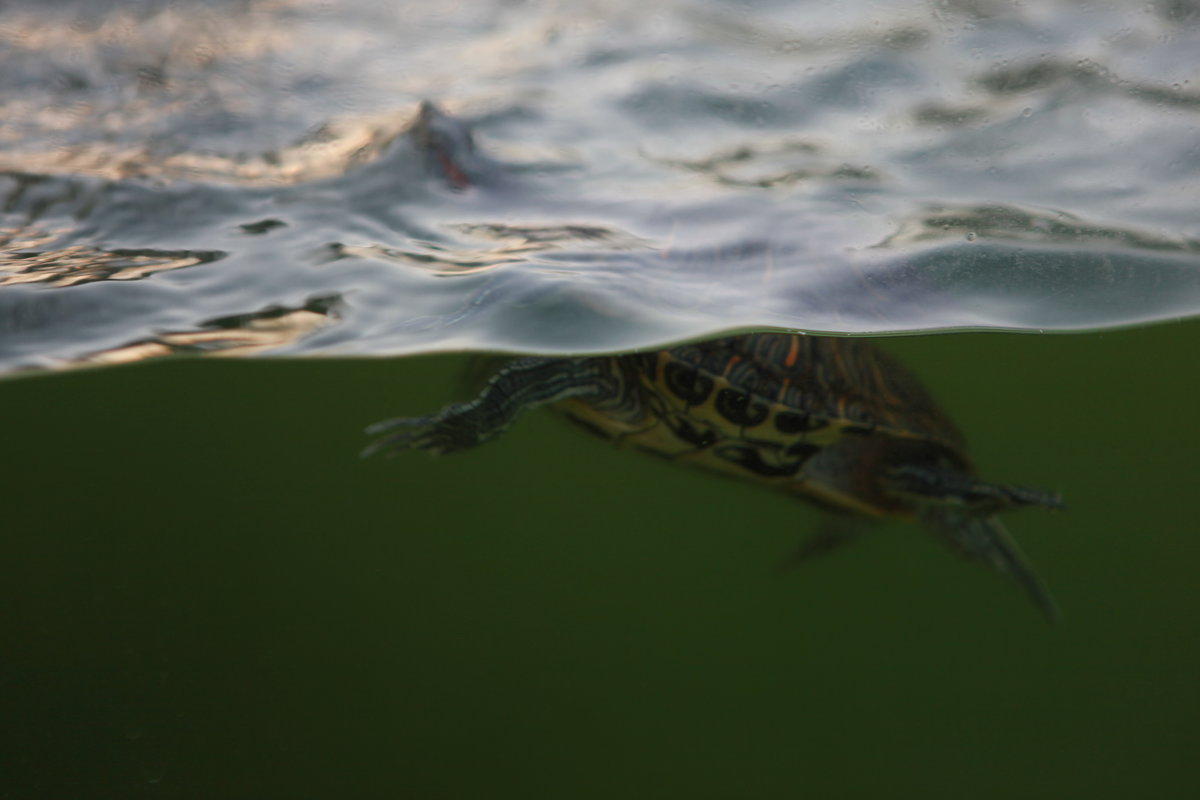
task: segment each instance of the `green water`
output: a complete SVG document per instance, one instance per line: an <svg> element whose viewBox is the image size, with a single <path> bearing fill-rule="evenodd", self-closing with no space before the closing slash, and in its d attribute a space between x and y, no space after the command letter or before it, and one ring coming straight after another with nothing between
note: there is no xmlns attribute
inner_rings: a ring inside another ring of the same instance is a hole
<svg viewBox="0 0 1200 800"><path fill-rule="evenodd" d="M7 518L0 557L5 726L0 797L577 797L1172 797L1194 783L1199 711L1195 507L1199 431L1194 355L1200 324L1081 336L962 335L888 341L957 416L986 476L1062 490L1069 512L1013 514L1009 524L1064 606L1065 622L1047 626L1017 589L979 567L956 560L917 529L891 524L850 550L786 575L773 568L817 516L785 497L606 447L546 414L532 414L499 442L460 457L358 460L362 426L385 416L431 410L450 398L460 360L444 357L397 362L174 362L5 383L0 401L9 439L2 474Z"/></svg>

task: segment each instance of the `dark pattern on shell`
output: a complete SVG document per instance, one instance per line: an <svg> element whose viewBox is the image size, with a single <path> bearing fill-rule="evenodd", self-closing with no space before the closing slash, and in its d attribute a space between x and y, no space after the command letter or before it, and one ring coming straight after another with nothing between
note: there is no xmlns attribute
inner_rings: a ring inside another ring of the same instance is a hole
<svg viewBox="0 0 1200 800"><path fill-rule="evenodd" d="M746 393L724 387L717 392L714 403L715 410L726 420L739 427L753 427L762 423L768 417L768 410L765 404L758 402L752 402L750 396Z"/></svg>
<svg viewBox="0 0 1200 800"><path fill-rule="evenodd" d="M848 434L891 433L927 439L956 452L964 449L963 438L914 376L867 341L861 339L761 333L678 346L665 352L662 377L647 372L652 385L660 385L692 406L705 401L713 387L702 379L723 379L733 391L748 394L747 404L781 405L796 415L808 415L809 422L840 420L850 423ZM717 413L727 420L726 408L718 406ZM796 421L785 417L784 428Z"/></svg>
<svg viewBox="0 0 1200 800"><path fill-rule="evenodd" d="M689 405L698 405L706 401L714 387L713 379L694 368L676 361L669 361L664 365L663 374L664 383L669 391Z"/></svg>
<svg viewBox="0 0 1200 800"><path fill-rule="evenodd" d="M815 417L809 413L780 411L775 415L774 422L776 429L782 433L789 435L811 432L822 429L828 425L828 421L819 417Z"/></svg>
<svg viewBox="0 0 1200 800"><path fill-rule="evenodd" d="M783 452L787 456L801 459L801 463L805 462L810 458L820 452L823 448L820 446L801 441L792 444L784 449Z"/></svg>
<svg viewBox="0 0 1200 800"><path fill-rule="evenodd" d="M709 428L703 429L698 428L685 418L678 415L670 415L663 421L679 439L699 449L704 449L713 445L719 438L716 432Z"/></svg>
<svg viewBox="0 0 1200 800"><path fill-rule="evenodd" d="M767 463L763 458L759 449L748 445L729 443L715 448L714 453L721 458L735 464L748 471L758 476L774 478L793 476L804 466L805 458L776 465Z"/></svg>

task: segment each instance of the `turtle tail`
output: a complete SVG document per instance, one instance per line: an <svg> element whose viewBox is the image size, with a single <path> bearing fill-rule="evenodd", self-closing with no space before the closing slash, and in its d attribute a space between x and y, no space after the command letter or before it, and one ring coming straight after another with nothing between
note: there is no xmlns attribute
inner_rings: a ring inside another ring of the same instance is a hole
<svg viewBox="0 0 1200 800"><path fill-rule="evenodd" d="M967 558L983 562L1017 582L1049 621L1057 622L1061 616L1058 605L1049 591L1037 575L1002 522L991 514L981 514L971 509L957 505L930 504L921 510L920 518L949 547Z"/></svg>

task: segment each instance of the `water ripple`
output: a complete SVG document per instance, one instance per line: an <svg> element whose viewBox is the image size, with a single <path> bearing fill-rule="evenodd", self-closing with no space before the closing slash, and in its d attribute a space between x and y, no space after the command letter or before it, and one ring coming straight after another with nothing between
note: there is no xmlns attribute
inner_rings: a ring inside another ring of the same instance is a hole
<svg viewBox="0 0 1200 800"><path fill-rule="evenodd" d="M1183 64L1200 44L1195 17L1101 2L1085 12L1065 1L1029 8L958 3L883 13L863 1L817 12L798 4L665 3L654 17L630 0L601 0L570 7L474 3L470 9L392 9L351 1L331 10L308 1L142 4L138 13L120 3L5 4L0 22L0 373L182 355L390 355L453 350L570 353L628 350L736 330L783 329L846 334L881 334L966 329L1072 331L1149 323L1200 314L1200 94Z"/></svg>

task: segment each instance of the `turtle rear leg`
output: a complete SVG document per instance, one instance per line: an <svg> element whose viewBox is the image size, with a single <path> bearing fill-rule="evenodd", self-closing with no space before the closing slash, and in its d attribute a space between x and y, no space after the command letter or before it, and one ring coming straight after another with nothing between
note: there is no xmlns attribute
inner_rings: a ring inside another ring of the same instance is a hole
<svg viewBox="0 0 1200 800"><path fill-rule="evenodd" d="M490 379L478 397L469 401L451 404L435 414L419 417L389 419L372 425L366 431L371 435L382 435L363 451L364 457L381 451L391 454L407 449L420 449L436 454L456 452L472 448L501 435L522 411L572 396L604 394L613 391L612 380L599 359L542 358L530 357L513 360Z"/></svg>

